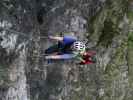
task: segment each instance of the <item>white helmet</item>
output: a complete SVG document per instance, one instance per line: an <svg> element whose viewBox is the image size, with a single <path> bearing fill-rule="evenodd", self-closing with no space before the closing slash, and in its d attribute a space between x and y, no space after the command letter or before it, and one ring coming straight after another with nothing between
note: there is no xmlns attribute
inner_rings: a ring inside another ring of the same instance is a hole
<svg viewBox="0 0 133 100"><path fill-rule="evenodd" d="M83 42L77 41L73 43L72 48L74 51L80 52L84 52L85 50L85 44Z"/></svg>

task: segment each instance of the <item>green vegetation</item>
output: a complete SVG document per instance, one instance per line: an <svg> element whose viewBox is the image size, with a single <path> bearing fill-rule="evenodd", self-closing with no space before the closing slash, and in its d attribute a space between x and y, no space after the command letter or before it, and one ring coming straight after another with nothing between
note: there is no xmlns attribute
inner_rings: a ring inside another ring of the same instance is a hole
<svg viewBox="0 0 133 100"><path fill-rule="evenodd" d="M133 19L133 11L132 11L129 9L127 14L130 21L131 23Z"/></svg>
<svg viewBox="0 0 133 100"><path fill-rule="evenodd" d="M9 71L6 66L2 65L0 65L0 86L4 88L6 87L7 88L8 87L10 82L9 83L9 78L8 73Z"/></svg>
<svg viewBox="0 0 133 100"><path fill-rule="evenodd" d="M129 11L128 14L129 19L132 20L133 18L133 12Z"/></svg>
<svg viewBox="0 0 133 100"><path fill-rule="evenodd" d="M133 86L133 76L132 78L133 74L133 32L130 32L128 36L128 60L129 72L129 76L130 80L129 81L132 88Z"/></svg>
<svg viewBox="0 0 133 100"><path fill-rule="evenodd" d="M115 38L113 37L119 36L122 34L124 34L123 29L125 27L119 27L121 23L122 23L124 18L127 13L128 3L126 0L107 0L105 6L94 16L88 21L89 31L90 35L88 37L92 42L96 42L98 47L108 48L112 43L112 40ZM118 83L121 82L122 75L121 77L121 73L122 74L121 70L125 70L124 68L122 69L121 67L126 65L126 58L127 60L126 53L127 48L128 46L127 39L126 37L120 40L123 40L121 41L122 43L117 47L116 48L116 55L111 59L113 59L106 67L105 72L101 72L101 76L99 77L103 77L104 84L103 86L104 92L103 96L99 96L99 95L95 98L98 100L127 100L125 99L121 99L122 94L124 94L124 92L120 90L124 89L120 86L118 85L124 85ZM81 90L73 93L73 96L71 100L80 100L80 97L84 96L85 100L91 100L91 99L93 96L93 94L96 94L94 88L95 90L95 80L90 82L86 81L82 81L83 77L82 78L78 80L77 84L74 84L74 86L80 87L81 85ZM130 41L133 41L133 35L130 34ZM89 91L92 87L94 91ZM88 95L87 96L85 95L86 91ZM133 48L133 46L131 43L130 46L131 44ZM133 73L133 71L131 72ZM133 74L131 75L133 76ZM123 98L125 98L124 96Z"/></svg>
<svg viewBox="0 0 133 100"><path fill-rule="evenodd" d="M97 45L100 46L100 45L106 47L110 46L110 45L112 42L112 40L115 36L120 34L122 30L122 28L119 28L119 25L123 19L123 18L127 12L128 4L129 3L125 0L115 0L117 1L112 0L108 0L107 2L106 0L106 4L101 11L90 19L91 21L91 25L89 33L91 33L90 40L97 42Z"/></svg>
<svg viewBox="0 0 133 100"><path fill-rule="evenodd" d="M133 46L132 44L133 42L133 32L129 32L128 39L129 46Z"/></svg>
<svg viewBox="0 0 133 100"><path fill-rule="evenodd" d="M116 52L113 58L112 59L111 63L109 63L106 67L104 75L104 79L106 84L105 85L105 90L106 92L105 97L109 98L109 100L121 100L121 95L123 94L125 95L123 91L119 91L123 89L124 88L120 86L123 85L119 83L122 82L126 82L126 77L124 80L122 74L124 72L126 72L127 68L127 62L126 64L127 59L126 55L127 51L127 40L125 40L127 39L123 40L121 45L116 49ZM127 91L126 89L125 87L125 91ZM128 84L125 85L128 86Z"/></svg>
<svg viewBox="0 0 133 100"><path fill-rule="evenodd" d="M104 24L104 28L102 29L102 33L99 38L98 44L100 44L106 47L112 43L112 41L113 37L114 37L119 34L119 32L117 26L113 24L114 23L110 20L112 19L108 19L106 20L105 20Z"/></svg>
<svg viewBox="0 0 133 100"><path fill-rule="evenodd" d="M128 60L129 72L129 82L131 87L133 87L133 76L132 78L133 74L133 31L132 33L133 27L133 12L129 7L128 12L127 16L128 14L129 24L130 28L128 36L128 57L127 55Z"/></svg>

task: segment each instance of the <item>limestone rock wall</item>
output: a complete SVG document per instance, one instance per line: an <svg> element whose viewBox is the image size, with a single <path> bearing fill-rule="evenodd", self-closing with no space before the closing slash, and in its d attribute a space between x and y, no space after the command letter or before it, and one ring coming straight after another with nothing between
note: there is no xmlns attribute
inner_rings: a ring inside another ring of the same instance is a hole
<svg viewBox="0 0 133 100"><path fill-rule="evenodd" d="M125 0L57 0L1 0L0 3L0 68L0 99L3 100L132 100L132 61L131 57L132 53L132 12L132 8L131 1ZM78 65L73 62L75 61L56 61L49 65L47 65L47 61L43 59L44 50L50 45L54 44L54 41L49 41L46 37L51 34L52 35L65 35L70 32L76 32L76 36L81 40L85 41L89 51L90 50L95 50L97 53L97 63L90 65ZM129 34L129 30L131 31Z"/></svg>

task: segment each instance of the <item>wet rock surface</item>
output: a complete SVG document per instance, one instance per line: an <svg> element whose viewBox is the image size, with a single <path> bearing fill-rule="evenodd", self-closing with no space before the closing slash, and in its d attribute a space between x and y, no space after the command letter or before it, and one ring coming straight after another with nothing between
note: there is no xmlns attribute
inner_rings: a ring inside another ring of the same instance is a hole
<svg viewBox="0 0 133 100"><path fill-rule="evenodd" d="M56 0L0 0L0 59L0 99L3 100L132 100L132 61L131 57L132 53L132 38L128 36L129 32L132 28L132 24L130 20L131 17L128 17L128 12L127 8L132 9L132 6L129 7L129 1L125 0L115 0L117 1L109 0ZM97 63L90 65L78 65L73 62L75 61L56 61L48 65L46 59L45 61L43 55L45 50L49 45L53 45L54 41L49 41L46 37L49 35L59 35L74 34L69 32L76 32L76 36L81 40L86 41L87 43L88 50L97 50ZM132 33L129 34L132 36Z"/></svg>

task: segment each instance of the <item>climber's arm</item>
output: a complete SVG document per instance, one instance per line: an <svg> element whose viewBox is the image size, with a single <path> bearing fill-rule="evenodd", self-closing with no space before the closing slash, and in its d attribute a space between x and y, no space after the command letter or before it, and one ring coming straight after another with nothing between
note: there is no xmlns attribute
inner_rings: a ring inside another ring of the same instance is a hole
<svg viewBox="0 0 133 100"><path fill-rule="evenodd" d="M63 60L67 59L71 59L75 57L74 56L73 54L63 54L61 55L50 55L45 57L45 59L65 59Z"/></svg>
<svg viewBox="0 0 133 100"><path fill-rule="evenodd" d="M50 35L49 37L48 35L48 38L53 40L60 41L61 43L61 41L65 43L74 42L77 40L77 37L71 36L71 35L60 37L62 36L54 36Z"/></svg>
<svg viewBox="0 0 133 100"><path fill-rule="evenodd" d="M63 37L57 36L50 36L52 35L48 36L49 38L50 39L58 41L63 41Z"/></svg>

